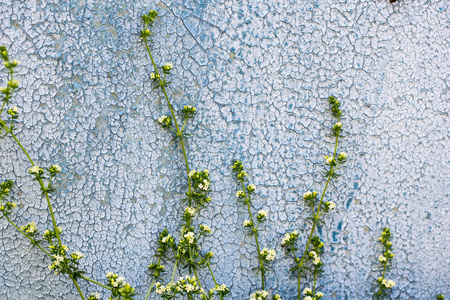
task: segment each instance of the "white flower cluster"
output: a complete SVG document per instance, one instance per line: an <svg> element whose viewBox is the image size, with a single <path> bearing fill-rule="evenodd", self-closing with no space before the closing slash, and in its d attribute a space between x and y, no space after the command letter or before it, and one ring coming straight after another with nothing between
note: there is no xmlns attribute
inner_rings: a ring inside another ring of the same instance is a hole
<svg viewBox="0 0 450 300"><path fill-rule="evenodd" d="M236 197L241 198L245 197L245 195L244 191L240 190L236 192Z"/></svg>
<svg viewBox="0 0 450 300"><path fill-rule="evenodd" d="M260 251L260 253L263 259L270 262L274 260L276 257L276 253L274 249L270 249L264 248L264 249Z"/></svg>
<svg viewBox="0 0 450 300"><path fill-rule="evenodd" d="M289 242L293 240L298 236L298 232L296 230L291 233L286 233L281 242L281 245L284 246Z"/></svg>
<svg viewBox="0 0 450 300"><path fill-rule="evenodd" d="M194 234L193 232L189 232L185 234L184 233L184 238L187 242L188 241L189 244L193 244L195 239L194 238Z"/></svg>
<svg viewBox="0 0 450 300"><path fill-rule="evenodd" d="M266 218L267 218L268 214L269 213L265 210L260 210L258 213L258 217L259 219Z"/></svg>
<svg viewBox="0 0 450 300"><path fill-rule="evenodd" d="M15 105L13 108L8 110L7 113L14 117L18 112L18 109Z"/></svg>
<svg viewBox="0 0 450 300"><path fill-rule="evenodd" d="M200 229L203 231L208 232L206 233L211 233L211 230L209 226L205 224L201 224L203 225L200 225Z"/></svg>
<svg viewBox="0 0 450 300"><path fill-rule="evenodd" d="M199 290L198 286L197 285L196 279L194 276L190 277L187 275L184 277L180 277L177 283L176 284L179 290L187 293L191 293Z"/></svg>
<svg viewBox="0 0 450 300"><path fill-rule="evenodd" d="M252 222L250 220L246 220L243 222L243 226L246 227L251 227L252 226Z"/></svg>
<svg viewBox="0 0 450 300"><path fill-rule="evenodd" d="M100 294L97 292L92 293L89 297L88 300L100 300L101 298Z"/></svg>
<svg viewBox="0 0 450 300"><path fill-rule="evenodd" d="M174 288L174 284L172 283L170 283L166 286L163 285L159 282L158 281L155 285L156 290L156 294L163 296L165 296L170 293L173 289Z"/></svg>
<svg viewBox="0 0 450 300"><path fill-rule="evenodd" d="M20 227L21 230L26 232L27 233L32 234L36 233L36 224L33 222L30 223L25 226Z"/></svg>
<svg viewBox="0 0 450 300"><path fill-rule="evenodd" d="M316 265L320 264L321 262L320 258L319 257L319 256L316 251L313 251L309 252L309 257L313 260L313 264Z"/></svg>
<svg viewBox="0 0 450 300"><path fill-rule="evenodd" d="M37 175L43 170L38 166L36 165L30 168L29 169L29 173L32 174Z"/></svg>
<svg viewBox="0 0 450 300"><path fill-rule="evenodd" d="M173 239L171 235L169 233L168 235L163 238L162 238L161 242L163 243L167 243L173 241Z"/></svg>
<svg viewBox="0 0 450 300"><path fill-rule="evenodd" d="M250 184L249 186L248 184L247 190L250 192L254 192L256 190L256 186L254 184Z"/></svg>
<svg viewBox="0 0 450 300"><path fill-rule="evenodd" d="M220 285L215 285L217 286L213 289L220 293L228 293L229 291L228 287L224 284Z"/></svg>
<svg viewBox="0 0 450 300"><path fill-rule="evenodd" d="M336 208L336 204L332 201L327 201L325 204L328 209L330 210L334 210Z"/></svg>
<svg viewBox="0 0 450 300"><path fill-rule="evenodd" d="M306 296L302 299L305 300L317 300L323 297L325 295L321 292L318 292L314 295L311 289L309 288L305 288L303 291L303 295Z"/></svg>
<svg viewBox="0 0 450 300"><path fill-rule="evenodd" d="M199 290L195 277L191 277L187 276L186 277L182 277L175 283L170 283L166 286L162 285L159 281L155 284L156 292L157 294L162 296L163 298L165 297L172 296L177 293L185 293L190 294L198 292Z"/></svg>
<svg viewBox="0 0 450 300"><path fill-rule="evenodd" d="M151 79L154 80L161 77L160 76L159 74L151 73L150 76Z"/></svg>
<svg viewBox="0 0 450 300"><path fill-rule="evenodd" d="M385 256L381 255L380 255L378 259L380 263L383 263L387 261L387 258Z"/></svg>
<svg viewBox="0 0 450 300"><path fill-rule="evenodd" d="M60 173L62 170L62 168L57 164L53 165L51 165L50 170L55 172L56 173Z"/></svg>
<svg viewBox="0 0 450 300"><path fill-rule="evenodd" d="M395 286L395 282L392 280L387 280L383 278L379 277L381 278L378 278L378 280L381 284L382 285L386 288L389 289L393 288Z"/></svg>
<svg viewBox="0 0 450 300"><path fill-rule="evenodd" d="M333 157L325 156L324 158L327 163L331 164L333 161Z"/></svg>
<svg viewBox="0 0 450 300"><path fill-rule="evenodd" d="M72 253L71 256L74 260L78 260L84 257L84 254L80 252L77 251L77 252Z"/></svg>
<svg viewBox="0 0 450 300"><path fill-rule="evenodd" d="M342 160L346 159L347 155L345 152L341 152L338 157L338 160Z"/></svg>
<svg viewBox="0 0 450 300"><path fill-rule="evenodd" d="M185 210L185 216L189 216L192 217L194 216L196 211L195 209L191 207L187 207Z"/></svg>
<svg viewBox="0 0 450 300"><path fill-rule="evenodd" d="M205 191L209 190L210 184L210 182L206 179L204 179L203 182L198 185L198 188Z"/></svg>
<svg viewBox="0 0 450 300"><path fill-rule="evenodd" d="M249 300L267 300L268 295L269 295L267 291L261 290L262 291L257 291L251 294Z"/></svg>
<svg viewBox="0 0 450 300"><path fill-rule="evenodd" d="M342 128L343 124L341 122L337 122L333 127L337 129L338 127L339 129Z"/></svg>
<svg viewBox="0 0 450 300"><path fill-rule="evenodd" d="M55 259L52 264L48 266L49 270L53 270L58 268L64 260L64 257L59 255L54 255L53 258Z"/></svg>
<svg viewBox="0 0 450 300"><path fill-rule="evenodd" d="M309 191L304 194L303 195L304 200L306 200L316 197L317 193L316 191L310 192L312 191Z"/></svg>
<svg viewBox="0 0 450 300"><path fill-rule="evenodd" d="M164 115L158 118L158 122L163 125L168 125L166 126L170 125L170 117Z"/></svg>
<svg viewBox="0 0 450 300"><path fill-rule="evenodd" d="M114 274L113 272L108 272L106 275L107 280L108 278L109 283L113 288L117 288L121 286L126 284L125 279L124 277L119 277L118 274Z"/></svg>

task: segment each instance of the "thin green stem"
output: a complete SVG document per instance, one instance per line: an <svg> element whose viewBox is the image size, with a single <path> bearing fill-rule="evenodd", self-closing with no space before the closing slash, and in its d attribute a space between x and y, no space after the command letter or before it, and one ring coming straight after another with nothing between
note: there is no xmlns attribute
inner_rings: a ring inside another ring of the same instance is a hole
<svg viewBox="0 0 450 300"><path fill-rule="evenodd" d="M0 111L0 115L1 117L1 112L2 114L4 108L6 104L6 97L3 101L2 107L1 107Z"/></svg>
<svg viewBox="0 0 450 300"><path fill-rule="evenodd" d="M178 249L177 254L174 267L170 283L173 283L175 275L176 269L177 271L177 266L179 258L178 255L179 257L179 251Z"/></svg>
<svg viewBox="0 0 450 300"><path fill-rule="evenodd" d="M76 279L74 279L71 275L70 277L72 280L77 289L82 300L85 300L85 298L78 284Z"/></svg>
<svg viewBox="0 0 450 300"><path fill-rule="evenodd" d="M29 239L32 244L36 246L48 256L51 257L53 256L48 252L41 246L37 243L35 243L34 239L33 239L22 230L13 222L11 221L7 215L4 215L4 216L8 221L11 224L20 232Z"/></svg>
<svg viewBox="0 0 450 300"><path fill-rule="evenodd" d="M164 85L162 85L163 81L159 78L159 84L163 92L169 108L177 130L177 135L181 136L181 132L172 106L166 91ZM145 45L149 56L151 60L155 70L155 74L159 76L159 72L148 45L148 41L146 36L144 40ZM184 142L182 138L180 138L180 143L182 147L184 157L186 165L186 170L187 174L189 175L189 166L187 156L185 149ZM188 176L189 194L191 191L191 181L190 177ZM191 207L191 200L189 196L189 207Z"/></svg>
<svg viewBox="0 0 450 300"><path fill-rule="evenodd" d="M146 295L144 299L145 300L147 300L153 287L156 282L156 278L157 279L155 276L154 278ZM159 256L157 265L160 265L161 260L161 256L160 258Z"/></svg>
<svg viewBox="0 0 450 300"><path fill-rule="evenodd" d="M318 208L316 213L313 213L313 223L305 249L304 254L303 252L302 258L299 264L299 270L302 266L303 267L312 238L315 231L316 226L319 219L321 208L323 202L324 196L326 192L333 173L335 170L334 171L334 166L331 166L330 169L329 175L328 175L326 184L322 193L319 203ZM339 131L336 137L335 145L333 155L333 160L335 160L336 156L338 143L339 139ZM298 288L298 299L301 300L300 286ZM340 120L338 117L338 121Z"/></svg>
<svg viewBox="0 0 450 300"><path fill-rule="evenodd" d="M52 207L47 190L41 178L38 181L41 187L41 188L44 192L46 199L49 211L51 216L55 234L58 240L59 246L62 247L62 244L55 218ZM35 166L35 164L26 150L17 138L14 133L10 130L9 132L10 134L25 154L32 165L33 166Z"/></svg>
<svg viewBox="0 0 450 300"><path fill-rule="evenodd" d="M170 110L176 129L176 134L179 139L181 145L186 167L186 172L188 180L188 206L192 208L192 201L191 194L192 186L191 179L189 176L190 171L189 166L186 150L182 136L182 132L184 129L186 122L184 123L181 131L173 108L171 104L164 85L165 81L165 73L163 79L161 79L158 69L155 62L148 45L148 40L146 36L144 39L145 46L154 68L156 76L159 78L159 85L162 90L168 106ZM172 283L178 261L178 257L175 264L175 267L172 278ZM190 218L187 223L187 227L190 228L191 224ZM192 260L191 248L189 244L189 252ZM201 286L200 282L197 277L198 285ZM147 25L144 26L147 28Z"/></svg>
<svg viewBox="0 0 450 300"><path fill-rule="evenodd" d="M0 110L0 118L1 116L1 115L3 111L7 101L10 99L13 93L13 89L11 88L10 87L10 92L3 100L3 104ZM11 67L10 72L10 79L12 82L13 78L13 70Z"/></svg>
<svg viewBox="0 0 450 300"><path fill-rule="evenodd" d="M209 263L207 265L211 275L216 286L217 285L218 285L217 281L216 280L212 270Z"/></svg>
<svg viewBox="0 0 450 300"><path fill-rule="evenodd" d="M85 280L95 284L109 290L113 290L111 288L96 281L91 279L84 276L78 276L81 278Z"/></svg>
<svg viewBox="0 0 450 300"><path fill-rule="evenodd" d="M250 195L247 194L244 183L244 181L242 178L241 183L245 198L245 202L246 202L250 219L252 226L252 230L255 237L256 247L257 245L258 258L260 266L261 274L262 290L265 290L264 274L265 276L264 266L260 251L260 244L259 246L257 227L255 227L252 216L250 205Z"/></svg>
<svg viewBox="0 0 450 300"><path fill-rule="evenodd" d="M216 279L210 266L210 263L207 264L207 265L211 275L216 286L218 286L218 283ZM221 294L219 294L220 299L223 300L223 297L225 297Z"/></svg>
<svg viewBox="0 0 450 300"><path fill-rule="evenodd" d="M380 288L377 294L377 300L379 300L382 295L382 284L380 281ZM382 280L384 279L386 270L387 268L387 261L384 265L382 276Z"/></svg>
<svg viewBox="0 0 450 300"><path fill-rule="evenodd" d="M315 268L314 273L314 277L313 288L313 292L312 290L314 297L315 295L316 286L317 276L318 272L317 274L317 268Z"/></svg>

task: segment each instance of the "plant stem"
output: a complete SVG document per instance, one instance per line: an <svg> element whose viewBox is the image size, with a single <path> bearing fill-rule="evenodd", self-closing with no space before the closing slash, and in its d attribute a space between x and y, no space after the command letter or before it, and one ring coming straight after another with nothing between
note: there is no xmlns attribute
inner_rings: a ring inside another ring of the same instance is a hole
<svg viewBox="0 0 450 300"><path fill-rule="evenodd" d="M327 181L321 196L318 207L317 212L312 214L314 215L312 228L306 245L305 250L302 256L300 263L298 264L299 268L299 273L302 266L303 267L312 238L315 231L316 226L319 219L320 212L324 197L325 194L333 173L333 171L335 171L333 166L331 166ZM336 156L338 143L339 139L339 131L336 137L336 138L333 156L333 160L335 160ZM300 287L300 283L299 281L298 288L298 299L300 300L301 298ZM340 118L338 118L338 121L340 121Z"/></svg>
<svg viewBox="0 0 450 300"><path fill-rule="evenodd" d="M10 99L13 93L13 89L11 87L10 92L3 100L3 103L1 108L0 111L0 118L3 111L7 101ZM11 67L10 72L10 79L12 82L13 78L13 70Z"/></svg>
<svg viewBox="0 0 450 300"><path fill-rule="evenodd" d="M262 260L258 238L258 234L257 229L254 224L251 211L250 204L250 195L247 195L243 179L242 178L241 183L245 197L246 202L250 219L252 226L252 230L255 236L255 240L257 248L259 264L260 264L261 275L262 289L263 290L265 290L264 274L265 274L263 261Z"/></svg>
<svg viewBox="0 0 450 300"><path fill-rule="evenodd" d="M78 284L76 279L74 279L71 275L70 278L71 278L79 293L82 300L85 300L85 298Z"/></svg>
<svg viewBox="0 0 450 300"><path fill-rule="evenodd" d="M382 294L382 284L380 281L380 288L377 294L377 300L379 300ZM382 280L384 279L386 270L387 268L387 263L385 263L384 266L382 276Z"/></svg>
<svg viewBox="0 0 450 300"><path fill-rule="evenodd" d="M40 180L40 177L38 181L41 187L41 188L44 192L46 199L48 207L52 220L55 233L56 236L58 240L59 246L62 247L62 244L55 218L52 207L47 190L41 178ZM20 142L12 131L11 129L9 132L10 134L23 151L29 160L33 167L35 165L28 153Z"/></svg>
<svg viewBox="0 0 450 300"><path fill-rule="evenodd" d="M176 270L177 270L177 264L179 259L178 257L178 253L176 258L174 267L171 279L171 282L169 283L173 283Z"/></svg>
<svg viewBox="0 0 450 300"><path fill-rule="evenodd" d="M81 278L85 280L100 286L106 289L111 290L111 288L96 281L91 279L84 276L78 276Z"/></svg>
<svg viewBox="0 0 450 300"><path fill-rule="evenodd" d="M32 244L36 246L48 256L51 257L53 256L49 253L41 246L37 243L28 235L22 230L14 223L11 221L7 215L4 215L4 216L8 221L11 224L20 232L29 239Z"/></svg>
<svg viewBox="0 0 450 300"><path fill-rule="evenodd" d="M157 278L155 276L148 291L144 299L145 300L147 300L153 287L155 283ZM159 256L157 265L160 265L161 260L161 256L160 258Z"/></svg>
<svg viewBox="0 0 450 300"><path fill-rule="evenodd" d="M182 132L180 129L174 110L171 104L164 85L165 79L165 75L163 80L159 75L159 72L148 45L148 40L146 36L144 39L145 46L154 68L156 76L159 78L159 85L162 90L168 106L170 110L176 129L176 134L179 139L181 145L186 167L186 172L188 179L188 206L192 207L191 191L192 189L191 179L189 176L190 171L189 166L186 150L182 136ZM194 268L194 273L196 277L198 283L201 288L201 284ZM187 227L190 228L191 224L190 218L187 222ZM177 258L174 271L172 278L173 283L173 279L178 260ZM191 247L189 244L189 251L191 259L192 259ZM184 123L182 131L184 129L186 123Z"/></svg>
<svg viewBox="0 0 450 300"><path fill-rule="evenodd" d="M211 275L216 286L218 286L218 284L211 268L209 262L207 265ZM221 300L223 300L223 296L221 293L219 296Z"/></svg>
<svg viewBox="0 0 450 300"><path fill-rule="evenodd" d="M313 290L313 295L315 296L316 285L317 275L317 269L316 267L314 271L314 275Z"/></svg>

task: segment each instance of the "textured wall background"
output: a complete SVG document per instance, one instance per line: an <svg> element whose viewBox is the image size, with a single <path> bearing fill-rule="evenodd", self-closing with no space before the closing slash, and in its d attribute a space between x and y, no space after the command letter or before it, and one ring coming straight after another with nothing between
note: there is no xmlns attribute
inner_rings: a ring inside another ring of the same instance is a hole
<svg viewBox="0 0 450 300"><path fill-rule="evenodd" d="M261 244L276 248L279 256L267 285L288 300L295 294L295 280L286 274L291 260L283 257L279 243L285 231L304 228L307 214L301 196L308 188L320 188L322 158L332 150L329 132L330 119L326 99L332 93L344 102L346 136L340 149L349 153L348 167L326 198L336 201L339 207L319 233L326 240L325 273L319 281L327 299L369 299L373 282L378 275L376 241L383 226L389 226L394 234L395 265L389 276L397 282L390 299L430 299L439 292L450 293L449 113L449 85L450 1L405 0L392 4L387 1L291 1L287 0L207 1L67 1L0 1L0 40L21 63L17 77L23 86L14 100L22 113L18 134L40 166L58 162L63 168L54 202L57 219L65 233L63 240L72 249L87 253L82 265L92 278L102 281L106 271L115 270L145 294L150 281L145 266L150 262L157 233L165 227L176 231L181 212L179 202L185 181L181 152L154 120L168 111L158 92L152 92L148 74L153 70L136 33L140 30L139 16L151 8L161 11L154 44L157 63L172 62L176 68L170 93L176 107L187 104L197 105L199 114L189 128L194 133L187 146L194 169L211 169L214 201L199 219L212 226L214 234L206 243L217 255L216 275L220 281L232 286L232 299L246 299L257 283L255 249L240 227L247 214L235 199L236 185L230 173L231 158L243 159L259 189L255 207L269 209L271 218ZM1 219L0 226L0 299L79 299L71 282L48 271L48 261L24 239ZM15 179L14 198L21 206L13 218L21 224L34 220L42 231L52 224L36 184L31 182L25 157L9 139L1 140L0 179ZM96 291L95 287L82 282L83 291Z"/></svg>

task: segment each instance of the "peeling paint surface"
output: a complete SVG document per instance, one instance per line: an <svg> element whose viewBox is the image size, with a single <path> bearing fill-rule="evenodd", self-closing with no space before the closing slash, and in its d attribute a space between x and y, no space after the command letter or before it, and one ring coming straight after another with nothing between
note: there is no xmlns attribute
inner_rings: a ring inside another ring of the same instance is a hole
<svg viewBox="0 0 450 300"><path fill-rule="evenodd" d="M72 250L86 253L81 265L90 277L103 282L106 271L115 271L136 287L142 300L150 281L146 267L151 261L158 232L166 227L176 233L182 213L180 202L186 181L181 151L155 120L168 110L159 92L151 90L149 79L152 67L138 36L141 15L151 8L161 11L155 30L153 46L157 64L174 63L175 70L169 93L176 109L188 104L197 106L198 115L187 128L192 134L187 143L192 169L210 169L213 200L196 221L210 225L214 233L203 246L216 254L215 274L219 281L231 286L231 299L245 299L258 287L259 276L251 269L257 265L255 246L241 227L247 213L235 198L236 187L230 168L232 158L243 160L258 188L254 208L269 210L269 221L261 237L263 246L274 247L279 255L267 280L269 289L290 300L296 295L296 280L287 274L292 260L283 256L280 243L283 234L294 229L301 230L300 246L305 245L308 211L300 197L307 189L322 189L323 156L332 152L332 139L327 137L331 123L326 99L331 93L343 102L345 136L339 150L347 151L350 161L325 198L337 202L337 210L318 231L326 243L325 272L318 282L326 299L368 299L379 274L376 261L381 249L375 245L383 226L389 226L394 236L394 267L388 277L396 282L390 299L429 299L441 292L450 294L449 107L450 1L405 0L391 4L387 1L291 1L287 0L205 1L125 1L121 0L17 1L6 0L0 6L0 43L8 47L12 57L22 62L16 75L22 87L13 101L21 110L17 134L39 166L59 163L64 169L55 186L59 189L52 199L65 244ZM80 299L70 279L53 275L46 267L50 262L4 221L0 220L0 299ZM15 180L13 199L21 206L12 217L20 226L34 220L41 232L52 225L38 187L27 173L27 160L9 138L0 140L0 180ZM86 294L97 291L95 285L79 282ZM213 288L211 277L202 272L206 287Z"/></svg>

